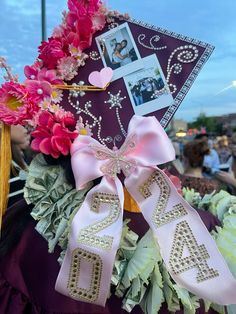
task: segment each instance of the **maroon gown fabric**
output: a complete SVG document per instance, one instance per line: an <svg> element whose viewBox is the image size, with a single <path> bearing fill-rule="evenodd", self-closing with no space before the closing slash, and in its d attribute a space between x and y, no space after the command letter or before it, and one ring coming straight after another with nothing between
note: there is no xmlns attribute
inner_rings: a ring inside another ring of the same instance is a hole
<svg viewBox="0 0 236 314"><path fill-rule="evenodd" d="M36 223L33 219L26 225L22 235L14 249L6 256L0 260L0 313L5 314L93 314L97 313L102 314L127 314L127 312L121 309L122 301L114 296L108 300L105 308L102 307L76 301L62 295L55 291L54 286L60 267L57 261L60 251L58 246L53 254L48 254L47 242L37 232L34 228ZM125 218L132 218L130 228L142 236L147 231L148 227L141 214L126 213ZM218 222L216 218L207 212L199 211L201 217L210 231ZM136 306L131 313L138 314L143 313L140 307ZM165 314L169 313L164 303L159 313ZM196 313L201 314L205 313L203 305ZM27 206L23 200L16 206ZM14 206L9 209L7 214L14 210ZM175 313L178 314L182 313L182 310ZM212 310L208 313L217 313Z"/></svg>

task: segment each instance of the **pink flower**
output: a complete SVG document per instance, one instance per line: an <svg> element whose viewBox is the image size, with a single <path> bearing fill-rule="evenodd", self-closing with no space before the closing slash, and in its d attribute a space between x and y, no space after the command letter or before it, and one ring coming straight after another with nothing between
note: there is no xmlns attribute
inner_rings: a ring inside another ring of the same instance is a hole
<svg viewBox="0 0 236 314"><path fill-rule="evenodd" d="M178 177L173 175L166 169L164 169L164 172L169 178L175 187L178 193L182 195L182 186L181 181Z"/></svg>
<svg viewBox="0 0 236 314"><path fill-rule="evenodd" d="M82 51L90 47L92 43L92 38L93 34L92 27L93 26L92 19L91 19L87 16L79 18L78 18L75 24L76 32L77 35L79 39L79 42L78 46L80 49Z"/></svg>
<svg viewBox="0 0 236 314"><path fill-rule="evenodd" d="M36 113L38 112L39 108L32 98L29 94L25 86L18 83L7 82L2 85L0 89L0 120L7 124L14 125L20 124L23 125L28 121L26 120L31 120Z"/></svg>
<svg viewBox="0 0 236 314"><path fill-rule="evenodd" d="M61 40L58 38L49 38L48 42L42 42L41 46L39 46L39 53L40 51L39 57L43 62L45 67L46 67L49 69L55 69L57 65L58 61L66 55L64 51L63 50L63 46Z"/></svg>
<svg viewBox="0 0 236 314"><path fill-rule="evenodd" d="M92 28L93 24L92 23L92 19L88 16L76 16L74 23L73 21L73 26L68 26L65 32L65 38L64 36L65 46L67 47L72 46L76 48L81 52L85 49L90 47L92 42L93 31Z"/></svg>
<svg viewBox="0 0 236 314"><path fill-rule="evenodd" d="M74 116L70 113L68 113L63 110L57 115L51 113L47 111L42 111L38 119L38 126L35 131L31 132L34 139L31 144L33 150L41 152L46 155L50 155L55 158L58 158L61 154L65 156L69 154L72 141L78 136L78 131L70 131L68 128L76 123Z"/></svg>
<svg viewBox="0 0 236 314"><path fill-rule="evenodd" d="M76 14L77 16L88 15L90 16L97 12L99 8L101 5L101 1L99 0L79 0L81 1L75 0L68 0L68 4L69 12L70 13Z"/></svg>
<svg viewBox="0 0 236 314"><path fill-rule="evenodd" d="M43 100L51 97L52 89L51 84L45 81L30 80L26 80L25 85L27 90L30 95L34 100L34 101L38 103Z"/></svg>
<svg viewBox="0 0 236 314"><path fill-rule="evenodd" d="M59 107L59 109L55 111L54 116L55 120L60 123L63 127L73 129L75 129L76 123L75 117L74 116L71 112L67 111L66 111L62 108Z"/></svg>
<svg viewBox="0 0 236 314"><path fill-rule="evenodd" d="M53 85L59 84L63 84L63 81L58 78L55 70L47 70L45 67L38 72L38 76L37 77L39 81L46 81Z"/></svg>
<svg viewBox="0 0 236 314"><path fill-rule="evenodd" d="M38 79L37 78L37 76L40 69L33 65L31 66L26 65L28 66L25 66L24 71L25 76L29 79L32 80Z"/></svg>
<svg viewBox="0 0 236 314"><path fill-rule="evenodd" d="M59 38L63 37L64 31L64 29L63 25L59 25L59 26L54 28L52 36L54 38Z"/></svg>
<svg viewBox="0 0 236 314"><path fill-rule="evenodd" d="M63 97L63 91L58 89L53 89L51 95L51 101L55 104L60 103L62 101Z"/></svg>
<svg viewBox="0 0 236 314"><path fill-rule="evenodd" d="M61 59L59 63L57 68L59 77L60 79L68 81L72 80L78 73L77 71L78 69L78 64L77 60L73 57L66 57L62 59Z"/></svg>
<svg viewBox="0 0 236 314"><path fill-rule="evenodd" d="M96 12L92 18L93 27L92 25L93 32L95 32L103 29L106 23L106 17L103 11L104 11L102 7L100 7L99 11Z"/></svg>
<svg viewBox="0 0 236 314"><path fill-rule="evenodd" d="M91 129L88 124L84 124L83 122L83 118L80 116L79 115L79 120L78 120L76 125L76 129L80 135L84 135L91 136L93 135Z"/></svg>

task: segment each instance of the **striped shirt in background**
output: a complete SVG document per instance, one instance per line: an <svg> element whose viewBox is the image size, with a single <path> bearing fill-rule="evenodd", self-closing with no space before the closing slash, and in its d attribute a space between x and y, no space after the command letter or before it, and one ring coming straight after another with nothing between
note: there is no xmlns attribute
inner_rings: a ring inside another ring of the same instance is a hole
<svg viewBox="0 0 236 314"><path fill-rule="evenodd" d="M10 190L8 202L8 207L9 207L17 201L23 197L23 189L25 184L26 176L26 171L21 169L21 168L18 164L13 161L12 162L11 177L9 181L10 186Z"/></svg>

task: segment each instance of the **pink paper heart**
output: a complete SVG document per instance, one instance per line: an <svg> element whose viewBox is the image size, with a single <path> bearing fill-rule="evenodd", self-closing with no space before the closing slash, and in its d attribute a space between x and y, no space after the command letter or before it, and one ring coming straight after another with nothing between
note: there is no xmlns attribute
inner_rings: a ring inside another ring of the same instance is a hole
<svg viewBox="0 0 236 314"><path fill-rule="evenodd" d="M103 88L107 86L107 85L111 80L113 75L113 71L111 68L107 67L105 67L99 72L100 71L95 71L90 74L88 79L89 83L96 87Z"/></svg>

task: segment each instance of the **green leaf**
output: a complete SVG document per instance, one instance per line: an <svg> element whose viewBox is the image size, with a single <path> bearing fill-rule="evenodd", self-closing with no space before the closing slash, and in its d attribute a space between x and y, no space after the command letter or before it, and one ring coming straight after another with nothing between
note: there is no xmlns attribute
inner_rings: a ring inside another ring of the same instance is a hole
<svg viewBox="0 0 236 314"><path fill-rule="evenodd" d="M187 314L195 314L196 310L199 306L198 297L194 296L191 297L189 293L186 289L179 287L177 284L173 285L173 286L176 292L184 307L184 313Z"/></svg>
<svg viewBox="0 0 236 314"><path fill-rule="evenodd" d="M213 304L212 303L211 308L214 309L217 313L221 314L225 314L225 307L223 305Z"/></svg>

